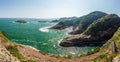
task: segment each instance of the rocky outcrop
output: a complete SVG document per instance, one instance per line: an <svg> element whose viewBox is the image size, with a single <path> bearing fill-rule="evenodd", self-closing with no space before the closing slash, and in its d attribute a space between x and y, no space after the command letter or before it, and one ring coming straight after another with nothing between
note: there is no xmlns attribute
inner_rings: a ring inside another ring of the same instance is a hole
<svg viewBox="0 0 120 62"><path fill-rule="evenodd" d="M21 23L27 23L27 21L22 20L18 20L14 22Z"/></svg>
<svg viewBox="0 0 120 62"><path fill-rule="evenodd" d="M110 39L117 30L120 25L120 19L117 15L113 14L109 14L111 15L108 15L97 20L90 25L82 34L76 35L71 36L66 38L61 41L60 45L64 47L77 46L97 46L102 44L100 43L105 43L101 41L106 41Z"/></svg>
<svg viewBox="0 0 120 62"><path fill-rule="evenodd" d="M117 53L117 48L115 42L112 41L110 45L111 51L113 54L116 53Z"/></svg>
<svg viewBox="0 0 120 62"><path fill-rule="evenodd" d="M68 37L64 39L60 42L60 46L67 47L75 46L79 47L80 45L80 47L89 46L98 46L102 43L100 42L99 42L97 38L86 35L82 34L78 35L75 35Z"/></svg>

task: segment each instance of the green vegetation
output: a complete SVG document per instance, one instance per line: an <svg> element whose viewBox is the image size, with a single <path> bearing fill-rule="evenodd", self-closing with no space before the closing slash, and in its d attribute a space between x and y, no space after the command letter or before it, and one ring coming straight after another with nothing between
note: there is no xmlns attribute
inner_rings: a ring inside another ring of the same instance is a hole
<svg viewBox="0 0 120 62"><path fill-rule="evenodd" d="M1 41L5 43L9 41L8 38L7 38L5 33L4 32L0 32L0 39L3 40Z"/></svg>
<svg viewBox="0 0 120 62"><path fill-rule="evenodd" d="M12 55L16 57L22 62L37 62L33 60L25 60L25 58L23 56L15 46L7 46L6 48Z"/></svg>
<svg viewBox="0 0 120 62"><path fill-rule="evenodd" d="M109 14L111 15L108 15L100 19L99 19L91 24L87 29L85 32L85 33L90 34L94 36L98 35L96 34L101 35L97 33L99 32L102 31L105 31L111 27L111 28L115 26L116 25L117 27L120 22L120 19L117 15L113 14ZM97 29L96 30L96 28L97 28ZM101 32L101 34L102 34L102 33Z"/></svg>
<svg viewBox="0 0 120 62"><path fill-rule="evenodd" d="M110 41L114 41L116 44L117 48L120 48L120 28L119 28L110 40Z"/></svg>
<svg viewBox="0 0 120 62"><path fill-rule="evenodd" d="M73 26L73 27L77 26L80 22L80 18L75 18L77 19L65 20L67 21L62 21L55 25L56 26L50 27L53 29L63 29Z"/></svg>
<svg viewBox="0 0 120 62"><path fill-rule="evenodd" d="M67 20L59 22L59 23L51 28L56 29L65 29L65 28L73 26L74 27L79 27L79 31L80 30L84 31L91 23L99 18L103 17L104 16L108 14L98 11L94 11L96 12L93 12L87 15L81 17L70 19L72 20Z"/></svg>
<svg viewBox="0 0 120 62"><path fill-rule="evenodd" d="M28 61L23 61L26 62L37 62L33 60L26 60Z"/></svg>
<svg viewBox="0 0 120 62"><path fill-rule="evenodd" d="M12 55L16 57L22 62L24 59L23 55L21 54L15 46L7 46L6 48Z"/></svg>
<svg viewBox="0 0 120 62"><path fill-rule="evenodd" d="M96 47L91 51L86 54L86 55L90 55L96 53L97 51L98 53L100 49L99 45L98 47Z"/></svg>
<svg viewBox="0 0 120 62"><path fill-rule="evenodd" d="M83 32L87 35L91 35L91 37L95 37L96 38L104 41L110 39L110 40L105 43L107 44L105 44L101 47L97 47L91 51L86 54L81 55L80 57L88 55L90 55L97 52L101 53L99 56L92 60L94 62L110 62L114 59L113 58L117 56L117 54L120 54L120 53L111 53L110 44L113 40L116 44L117 48L120 48L120 27L118 30L118 28L120 25L120 18L115 14L108 14L110 15L103 14L105 15L98 13L101 15L96 14L99 12L96 13L96 12L92 13L91 13L82 17L79 21L80 23L76 26L79 27L78 30L81 30L77 33L80 34L80 32ZM64 26L68 27L72 25L73 24L69 23L70 25L65 24L69 22L67 22L63 23L65 22L61 23L61 26L64 27ZM73 58L70 56L68 56L68 58ZM76 25L75 23L74 25ZM117 29L117 33L116 31ZM114 33L114 37L113 35Z"/></svg>
<svg viewBox="0 0 120 62"><path fill-rule="evenodd" d="M96 47L91 51L90 51L85 54L80 55L80 57L83 57L89 55L96 53L100 51L100 47L98 47L100 46Z"/></svg>
<svg viewBox="0 0 120 62"><path fill-rule="evenodd" d="M5 45L6 48L10 53L11 54L16 57L21 61L19 62L36 62L36 61L29 59L31 60L26 60L16 47L19 46L20 46L20 45L9 42L8 41L10 40L6 37L8 36L3 32L0 32L0 39L2 42L3 43L7 44L8 43L8 45ZM2 55L3 54L0 54L0 58ZM21 47L22 47L22 46L21 45Z"/></svg>
<svg viewBox="0 0 120 62"><path fill-rule="evenodd" d="M109 50L110 42L109 40L109 43L104 44L100 49L100 52L106 52L104 51Z"/></svg>
<svg viewBox="0 0 120 62"><path fill-rule="evenodd" d="M101 54L102 53L108 50L110 50L109 45L110 47L110 43L114 41L116 44L117 48L120 48L120 27L115 33L111 39L102 47L100 49ZM107 54L102 54L91 61L96 62L112 62L112 59L120 54L120 53L113 53L115 54L109 53L105 53Z"/></svg>
<svg viewBox="0 0 120 62"><path fill-rule="evenodd" d="M112 59L118 54L104 54L102 55L101 55L92 60L94 62L112 62Z"/></svg>
<svg viewBox="0 0 120 62"><path fill-rule="evenodd" d="M79 25L78 26L80 31L81 29L81 32L84 32L90 24L97 20L98 19L108 14L98 11L94 11L96 12L93 12L85 16L84 15L84 19L83 17L82 19Z"/></svg>

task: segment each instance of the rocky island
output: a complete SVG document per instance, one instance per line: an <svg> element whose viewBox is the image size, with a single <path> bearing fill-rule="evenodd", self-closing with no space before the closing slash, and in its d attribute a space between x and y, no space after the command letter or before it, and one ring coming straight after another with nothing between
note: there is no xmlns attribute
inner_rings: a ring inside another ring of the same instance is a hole
<svg viewBox="0 0 120 62"><path fill-rule="evenodd" d="M27 21L23 20L18 20L14 22L21 23L27 23Z"/></svg>

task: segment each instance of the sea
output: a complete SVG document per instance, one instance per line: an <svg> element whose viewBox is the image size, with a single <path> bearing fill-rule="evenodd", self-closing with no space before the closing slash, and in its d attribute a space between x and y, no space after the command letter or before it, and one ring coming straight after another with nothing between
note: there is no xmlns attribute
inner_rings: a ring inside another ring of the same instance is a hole
<svg viewBox="0 0 120 62"><path fill-rule="evenodd" d="M95 47L87 47L89 46L83 47L61 47L59 44L61 40L68 36L71 36L68 34L71 30L71 28L67 28L63 30L47 29L52 26L53 26L59 22L42 22L45 21L51 21L54 19L47 19L31 18L0 18L0 31L4 31L9 39L13 42L21 44L30 46L44 53L53 55L64 56L69 56L67 55L76 56L81 56L79 55L85 54L93 49ZM20 23L14 22L18 20L24 20L28 22L26 23Z"/></svg>

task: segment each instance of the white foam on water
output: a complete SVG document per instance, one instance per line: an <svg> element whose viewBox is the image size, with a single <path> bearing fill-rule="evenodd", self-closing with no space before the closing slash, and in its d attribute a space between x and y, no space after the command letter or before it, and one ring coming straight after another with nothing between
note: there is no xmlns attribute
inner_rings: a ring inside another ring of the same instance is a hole
<svg viewBox="0 0 120 62"><path fill-rule="evenodd" d="M43 27L39 29L41 32L49 32L49 28L51 27Z"/></svg>
<svg viewBox="0 0 120 62"><path fill-rule="evenodd" d="M14 21L12 21L12 23L17 23Z"/></svg>
<svg viewBox="0 0 120 62"><path fill-rule="evenodd" d="M43 43L43 45L47 45L47 43Z"/></svg>
<svg viewBox="0 0 120 62"><path fill-rule="evenodd" d="M74 52L69 52L69 53L73 54L77 54Z"/></svg>
<svg viewBox="0 0 120 62"><path fill-rule="evenodd" d="M37 51L41 51L31 46L27 45L20 44L20 45L28 47L33 49Z"/></svg>

